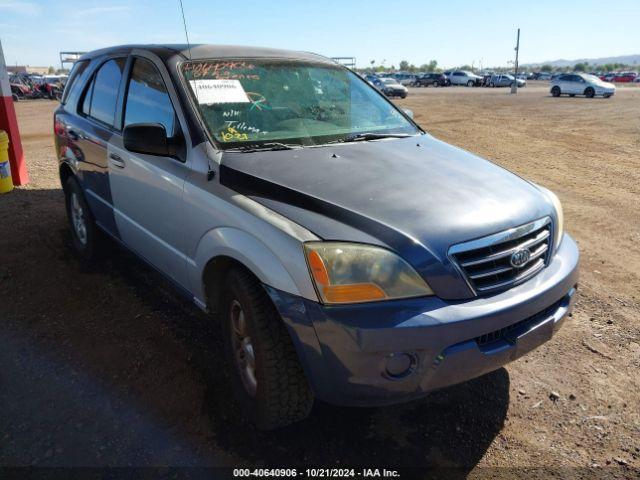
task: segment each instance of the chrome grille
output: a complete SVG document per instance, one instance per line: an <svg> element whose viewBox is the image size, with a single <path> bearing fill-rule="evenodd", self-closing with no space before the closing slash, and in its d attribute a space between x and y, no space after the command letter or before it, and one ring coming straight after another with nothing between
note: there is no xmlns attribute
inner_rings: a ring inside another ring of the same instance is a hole
<svg viewBox="0 0 640 480"><path fill-rule="evenodd" d="M452 246L449 251L449 257L458 268L473 291L477 294L482 294L506 289L526 281L541 271L547 263L551 253L553 233L550 218L546 217L540 220L483 238ZM513 258L515 252L520 252L517 256ZM519 259L521 264L514 261Z"/></svg>

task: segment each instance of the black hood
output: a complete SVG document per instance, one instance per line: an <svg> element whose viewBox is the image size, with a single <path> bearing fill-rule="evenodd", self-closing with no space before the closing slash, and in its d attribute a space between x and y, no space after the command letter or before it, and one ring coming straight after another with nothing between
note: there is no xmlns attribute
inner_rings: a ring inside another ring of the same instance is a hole
<svg viewBox="0 0 640 480"><path fill-rule="evenodd" d="M307 228L323 239L375 243L389 247L404 257L429 283L437 294L446 298L467 298L472 294L446 257L451 245L508 229L554 213L552 204L536 187L515 175L488 161L426 135L417 137L335 145L295 150L246 153L225 153L222 158L221 183L266 205Z"/></svg>

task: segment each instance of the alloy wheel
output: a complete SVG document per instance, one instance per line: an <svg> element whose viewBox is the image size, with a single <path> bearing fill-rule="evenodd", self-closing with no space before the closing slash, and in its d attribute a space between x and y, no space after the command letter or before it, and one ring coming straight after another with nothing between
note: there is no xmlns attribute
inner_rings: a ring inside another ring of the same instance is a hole
<svg viewBox="0 0 640 480"><path fill-rule="evenodd" d="M231 305L230 312L231 331L234 359L244 387L246 391L251 397L255 397L257 389L256 364L255 351L249 332L245 314L241 304L238 300L234 300Z"/></svg>
<svg viewBox="0 0 640 480"><path fill-rule="evenodd" d="M71 193L71 213L72 221L74 229L76 236L82 245L87 245L87 230L85 216L84 211L78 197L77 193Z"/></svg>

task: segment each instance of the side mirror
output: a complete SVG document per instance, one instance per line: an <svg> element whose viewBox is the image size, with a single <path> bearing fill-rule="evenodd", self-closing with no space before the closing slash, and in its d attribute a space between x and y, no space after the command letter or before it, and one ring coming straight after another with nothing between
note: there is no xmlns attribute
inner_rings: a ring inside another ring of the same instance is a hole
<svg viewBox="0 0 640 480"><path fill-rule="evenodd" d="M410 118L413 119L414 117L414 112L410 109L402 109L405 114Z"/></svg>
<svg viewBox="0 0 640 480"><path fill-rule="evenodd" d="M129 151L143 154L172 157L176 155L176 149L171 139L167 137L167 134L164 126L156 123L132 124L125 127L123 134L124 147Z"/></svg>

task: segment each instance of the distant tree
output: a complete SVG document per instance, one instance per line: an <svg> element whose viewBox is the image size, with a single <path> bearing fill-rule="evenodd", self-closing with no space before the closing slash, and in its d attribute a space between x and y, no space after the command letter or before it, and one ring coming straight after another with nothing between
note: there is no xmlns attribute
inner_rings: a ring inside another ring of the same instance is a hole
<svg viewBox="0 0 640 480"><path fill-rule="evenodd" d="M400 70L404 71L409 70L410 65L408 61L404 60L402 60L399 65Z"/></svg>
<svg viewBox="0 0 640 480"><path fill-rule="evenodd" d="M551 65L547 64L540 66L540 70L543 72L549 72L553 71L553 67Z"/></svg>
<svg viewBox="0 0 640 480"><path fill-rule="evenodd" d="M48 69L48 74L54 74L55 72L55 68L52 66L51 65Z"/></svg>
<svg viewBox="0 0 640 480"><path fill-rule="evenodd" d="M580 63L576 63L573 68L574 71L579 72L583 72L587 71L588 67L588 62L582 62Z"/></svg>
<svg viewBox="0 0 640 480"><path fill-rule="evenodd" d="M422 64L419 68L420 71L431 72L433 72L437 70L437 66L438 62L435 60L431 60L430 62L426 64Z"/></svg>

